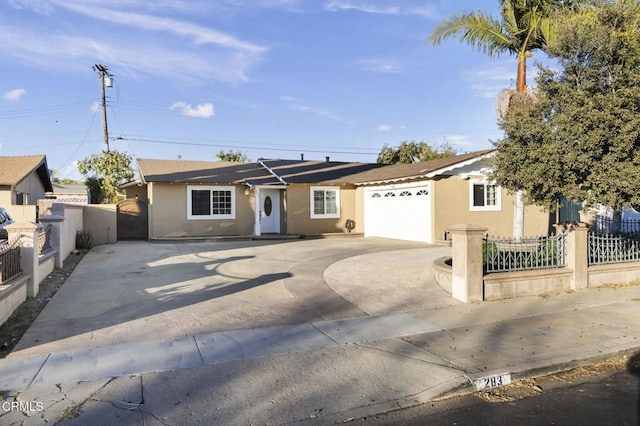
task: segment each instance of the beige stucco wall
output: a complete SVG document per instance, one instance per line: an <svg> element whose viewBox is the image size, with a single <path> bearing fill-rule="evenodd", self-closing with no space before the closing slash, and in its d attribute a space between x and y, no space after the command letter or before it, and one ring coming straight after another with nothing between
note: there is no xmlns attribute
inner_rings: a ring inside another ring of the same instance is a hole
<svg viewBox="0 0 640 426"><path fill-rule="evenodd" d="M0 186L0 207L2 207L9 208L7 207L13 204L13 200L12 195L11 186L7 186L3 185L4 186Z"/></svg>
<svg viewBox="0 0 640 426"><path fill-rule="evenodd" d="M140 201L146 202L148 201L147 190L147 185L139 185L141 186L136 185L127 187L125 190L126 194L126 198L136 198L136 195Z"/></svg>
<svg viewBox="0 0 640 426"><path fill-rule="evenodd" d="M243 186L235 186L236 219L208 220L187 220L187 184L151 183L149 186L150 238L165 237L252 235L255 217L254 212L254 192L245 195Z"/></svg>
<svg viewBox="0 0 640 426"><path fill-rule="evenodd" d="M514 196L503 189L501 194L502 200L502 211L470 211L470 198L469 180L464 180L459 176L448 176L434 181L433 187L433 196L432 213L435 240L442 240L444 231L451 226L457 224L467 224L478 225L486 227L490 235L510 237L513 233ZM525 236L534 236L547 235L549 231L549 212L537 206L525 206Z"/></svg>
<svg viewBox="0 0 640 426"><path fill-rule="evenodd" d="M287 233L292 234L299 234L310 235L328 233L347 233L345 224L348 219L356 221L356 228L351 232L356 233L364 233L362 207L362 190L357 190L351 186L334 186L340 188L340 217L327 219L312 219L310 213L310 188L318 186L330 186L326 185L291 184L287 188L286 192L287 220ZM360 201L356 203L358 195L360 197Z"/></svg>
<svg viewBox="0 0 640 426"><path fill-rule="evenodd" d="M117 221L116 210L117 206L114 204L92 204L84 206L83 214L83 231L91 233L97 245L109 244L117 242Z"/></svg>
<svg viewBox="0 0 640 426"><path fill-rule="evenodd" d="M36 205L1 205L9 211L9 213L16 222L21 221L36 222Z"/></svg>

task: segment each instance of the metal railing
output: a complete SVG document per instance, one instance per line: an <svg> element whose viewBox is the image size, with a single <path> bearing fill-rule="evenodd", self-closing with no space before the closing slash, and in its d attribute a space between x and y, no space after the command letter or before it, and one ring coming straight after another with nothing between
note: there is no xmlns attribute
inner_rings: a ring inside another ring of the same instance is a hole
<svg viewBox="0 0 640 426"><path fill-rule="evenodd" d="M532 270L566 267L566 236L563 232L557 235L528 238L517 240L504 238L486 237L483 242L483 270L488 273L497 272L505 272L523 270Z"/></svg>
<svg viewBox="0 0 640 426"><path fill-rule="evenodd" d="M640 260L640 235L601 234L590 232L588 236L588 253L589 265L635 262Z"/></svg>
<svg viewBox="0 0 640 426"><path fill-rule="evenodd" d="M598 234L612 234L617 224L615 224L613 219L607 216L597 215L595 217L594 227L593 231ZM614 233L629 234L640 234L640 220L636 219L627 219L625 220L621 220L619 226L619 231Z"/></svg>
<svg viewBox="0 0 640 426"><path fill-rule="evenodd" d="M0 285L8 281L18 275L22 272L21 266L20 255L21 250L20 245L20 238L17 238L9 242L0 246Z"/></svg>

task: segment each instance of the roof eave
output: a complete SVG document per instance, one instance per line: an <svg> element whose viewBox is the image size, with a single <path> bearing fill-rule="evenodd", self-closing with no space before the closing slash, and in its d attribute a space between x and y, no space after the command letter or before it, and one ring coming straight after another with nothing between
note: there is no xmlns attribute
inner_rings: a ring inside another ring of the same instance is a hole
<svg viewBox="0 0 640 426"><path fill-rule="evenodd" d="M464 166L470 165L480 160L484 159L489 158L495 155L495 150L487 153L480 156L474 157L464 161L460 162L444 167L430 171L424 170L424 177L431 178L438 176L461 167L466 167Z"/></svg>

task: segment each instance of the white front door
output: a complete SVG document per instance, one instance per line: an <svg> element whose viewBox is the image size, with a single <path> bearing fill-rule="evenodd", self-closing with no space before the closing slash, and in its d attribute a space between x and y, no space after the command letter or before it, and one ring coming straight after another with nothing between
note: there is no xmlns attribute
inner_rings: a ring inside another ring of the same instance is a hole
<svg viewBox="0 0 640 426"><path fill-rule="evenodd" d="M268 189L260 188L260 233L280 233L280 189Z"/></svg>

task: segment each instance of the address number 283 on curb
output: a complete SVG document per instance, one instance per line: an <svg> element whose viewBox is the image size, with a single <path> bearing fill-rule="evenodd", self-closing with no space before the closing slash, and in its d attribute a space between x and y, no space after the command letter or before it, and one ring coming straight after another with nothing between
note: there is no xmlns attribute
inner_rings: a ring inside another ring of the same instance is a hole
<svg viewBox="0 0 640 426"><path fill-rule="evenodd" d="M474 385L477 391L480 391L485 389L499 387L507 385L511 383L511 378L510 373L505 373L501 374L493 375L475 379Z"/></svg>

